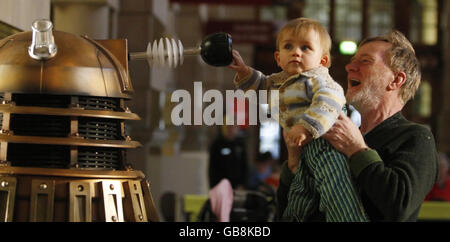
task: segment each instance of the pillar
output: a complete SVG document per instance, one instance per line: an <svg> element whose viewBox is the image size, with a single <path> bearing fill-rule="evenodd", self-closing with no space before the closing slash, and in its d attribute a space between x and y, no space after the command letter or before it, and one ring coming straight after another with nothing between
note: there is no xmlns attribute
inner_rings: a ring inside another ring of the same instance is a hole
<svg viewBox="0 0 450 242"><path fill-rule="evenodd" d="M119 5L119 0L93 0L89 1L83 0L51 0L53 11L54 29L80 35L85 35L92 39L110 39L115 37L116 22L116 18Z"/></svg>

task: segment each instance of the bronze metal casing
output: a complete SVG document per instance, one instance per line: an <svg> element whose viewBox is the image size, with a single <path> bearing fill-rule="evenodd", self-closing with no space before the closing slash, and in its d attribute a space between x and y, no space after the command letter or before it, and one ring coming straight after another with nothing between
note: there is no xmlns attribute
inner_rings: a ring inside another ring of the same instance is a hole
<svg viewBox="0 0 450 242"><path fill-rule="evenodd" d="M125 120L139 120L139 116L133 113L126 107L125 102L132 97L133 89L128 72L127 40L103 40L97 41L63 32L53 31L55 42L58 46L58 52L53 58L45 60L34 60L28 54L28 47L31 43L31 32L25 32L12 35L0 41L0 221L154 221L158 219L150 191L150 186L143 173L132 169L131 164L126 159L126 150L141 147L140 143L132 140L126 133Z"/></svg>
<svg viewBox="0 0 450 242"><path fill-rule="evenodd" d="M20 33L8 37L0 41L0 75L2 79L0 83L0 90L4 92L19 93L31 93L65 95L101 96L106 97L129 98L133 89L128 77L127 58L122 58L121 62L107 49L94 40L55 30L54 35L59 50L55 57L45 61L40 61L30 58L27 51L31 41L31 32ZM107 43L114 48L126 48L126 43L122 40L112 40Z"/></svg>

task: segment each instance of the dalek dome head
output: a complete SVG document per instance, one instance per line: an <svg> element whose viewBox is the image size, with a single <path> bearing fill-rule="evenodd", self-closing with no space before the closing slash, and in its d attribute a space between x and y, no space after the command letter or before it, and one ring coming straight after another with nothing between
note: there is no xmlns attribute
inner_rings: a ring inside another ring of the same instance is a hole
<svg viewBox="0 0 450 242"><path fill-rule="evenodd" d="M128 73L127 45L126 40L93 40L86 37L60 31L53 31L42 33L34 27L39 27L43 30L48 30L50 21L40 23L40 26L35 22L32 26L33 31L23 32L6 37L0 41L0 92L42 94L96 96L129 99L133 91ZM42 42L50 41L49 47L42 48Z"/></svg>

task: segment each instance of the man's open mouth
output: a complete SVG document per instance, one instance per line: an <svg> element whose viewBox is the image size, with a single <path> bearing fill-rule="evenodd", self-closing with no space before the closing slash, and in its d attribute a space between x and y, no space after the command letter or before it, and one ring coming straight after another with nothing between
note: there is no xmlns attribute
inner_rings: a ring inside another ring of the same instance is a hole
<svg viewBox="0 0 450 242"><path fill-rule="evenodd" d="M360 85L362 83L360 81L353 79L348 80L350 81L350 85L353 87Z"/></svg>

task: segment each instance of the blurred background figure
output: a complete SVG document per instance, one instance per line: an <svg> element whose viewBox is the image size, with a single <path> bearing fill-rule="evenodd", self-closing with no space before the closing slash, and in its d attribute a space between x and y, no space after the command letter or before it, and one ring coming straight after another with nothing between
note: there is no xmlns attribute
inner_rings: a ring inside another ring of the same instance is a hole
<svg viewBox="0 0 450 242"><path fill-rule="evenodd" d="M171 191L166 191L161 197L160 205L161 213L164 222L176 222L176 196L175 192Z"/></svg>
<svg viewBox="0 0 450 242"><path fill-rule="evenodd" d="M218 136L211 145L209 155L209 184L211 189L220 182L223 178L227 178L230 182L233 189L244 189L247 180L248 174L247 154L244 141L239 136L239 127L235 125L222 125Z"/></svg>
<svg viewBox="0 0 450 242"><path fill-rule="evenodd" d="M448 155L444 153L440 152L439 155L440 169L440 173L438 182L434 185L432 189L425 199L425 201L450 201L450 178L449 171L450 163Z"/></svg>
<svg viewBox="0 0 450 242"><path fill-rule="evenodd" d="M248 181L248 189L253 190L260 190L264 187L270 186L274 191L278 187L279 181L279 168L277 163L273 158L272 154L268 151L263 153L260 153L254 163L251 165L249 178Z"/></svg>

